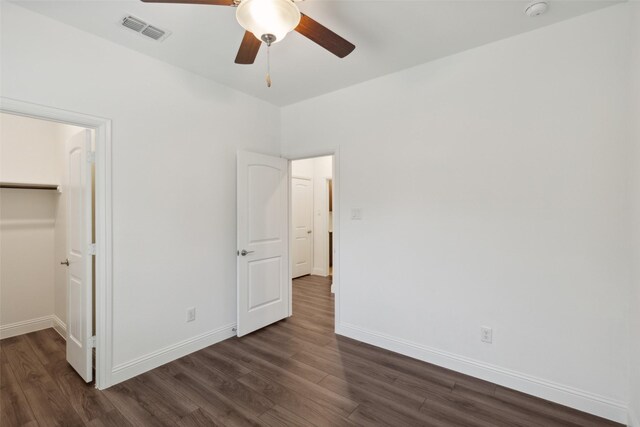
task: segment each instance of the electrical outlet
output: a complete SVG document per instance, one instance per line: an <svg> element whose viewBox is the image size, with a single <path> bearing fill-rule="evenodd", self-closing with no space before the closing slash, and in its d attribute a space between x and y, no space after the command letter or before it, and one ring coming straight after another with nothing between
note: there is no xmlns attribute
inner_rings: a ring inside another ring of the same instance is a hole
<svg viewBox="0 0 640 427"><path fill-rule="evenodd" d="M190 322L195 321L196 317L196 309L193 307L187 309L187 322Z"/></svg>
<svg viewBox="0 0 640 427"><path fill-rule="evenodd" d="M481 341L487 343L492 343L492 329L488 327L481 327Z"/></svg>

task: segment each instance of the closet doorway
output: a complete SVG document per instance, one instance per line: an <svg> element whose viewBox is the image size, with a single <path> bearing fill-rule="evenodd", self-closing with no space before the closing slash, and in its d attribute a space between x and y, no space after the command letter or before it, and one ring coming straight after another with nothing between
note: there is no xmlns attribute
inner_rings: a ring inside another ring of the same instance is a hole
<svg viewBox="0 0 640 427"><path fill-rule="evenodd" d="M0 112L0 260L0 338L4 339L45 329L52 328L66 340L66 360L86 382L94 381L96 330L96 199L95 130L83 127L9 112Z"/></svg>

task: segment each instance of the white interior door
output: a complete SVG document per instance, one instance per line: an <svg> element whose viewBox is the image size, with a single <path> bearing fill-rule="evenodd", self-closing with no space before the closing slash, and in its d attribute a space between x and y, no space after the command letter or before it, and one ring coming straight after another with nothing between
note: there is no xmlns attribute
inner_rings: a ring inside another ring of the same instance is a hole
<svg viewBox="0 0 640 427"><path fill-rule="evenodd" d="M67 144L66 149L68 173L68 184L65 190L67 199L67 257L68 268L67 291L67 327L66 348L67 360L70 364L87 383L93 380L92 364L92 347L91 343L92 329L92 261L89 249L92 242L91 227L91 169L88 154L91 150L91 134L90 130L85 130L71 137Z"/></svg>
<svg viewBox="0 0 640 427"><path fill-rule="evenodd" d="M311 274L313 265L313 188L311 179L297 178L292 178L292 206L293 238L293 245L292 249L293 255L292 277L294 278Z"/></svg>
<svg viewBox="0 0 640 427"><path fill-rule="evenodd" d="M238 260L237 335L242 336L289 316L288 237L288 162L284 159L247 152L238 152L237 198Z"/></svg>

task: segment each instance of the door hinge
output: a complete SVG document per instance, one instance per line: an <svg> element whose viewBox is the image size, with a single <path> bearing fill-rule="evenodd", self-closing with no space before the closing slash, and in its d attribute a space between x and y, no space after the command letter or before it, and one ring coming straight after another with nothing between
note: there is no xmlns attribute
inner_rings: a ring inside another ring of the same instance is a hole
<svg viewBox="0 0 640 427"><path fill-rule="evenodd" d="M90 163L95 163L95 151L87 151L87 162Z"/></svg>
<svg viewBox="0 0 640 427"><path fill-rule="evenodd" d="M89 338L89 344L90 348L96 348L96 336L94 335Z"/></svg>
<svg viewBox="0 0 640 427"><path fill-rule="evenodd" d="M96 255L96 245L97 244L93 243L89 245L88 250L88 255Z"/></svg>

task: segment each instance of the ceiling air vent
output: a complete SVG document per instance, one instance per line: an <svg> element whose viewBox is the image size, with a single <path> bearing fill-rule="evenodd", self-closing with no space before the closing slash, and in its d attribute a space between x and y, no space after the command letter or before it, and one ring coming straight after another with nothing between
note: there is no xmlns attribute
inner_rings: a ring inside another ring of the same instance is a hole
<svg viewBox="0 0 640 427"><path fill-rule="evenodd" d="M166 33L162 30L153 26L149 25L141 32L142 34L151 38L155 40L158 40L162 38Z"/></svg>
<svg viewBox="0 0 640 427"><path fill-rule="evenodd" d="M159 28L157 26L151 25L140 19L130 15L129 15L122 18L121 25L138 33L145 36L157 41L162 41L167 38L170 34L170 32Z"/></svg>
<svg viewBox="0 0 640 427"><path fill-rule="evenodd" d="M122 19L122 25L137 32L139 32L144 29L147 25L146 23L136 18L131 16L128 16Z"/></svg>

